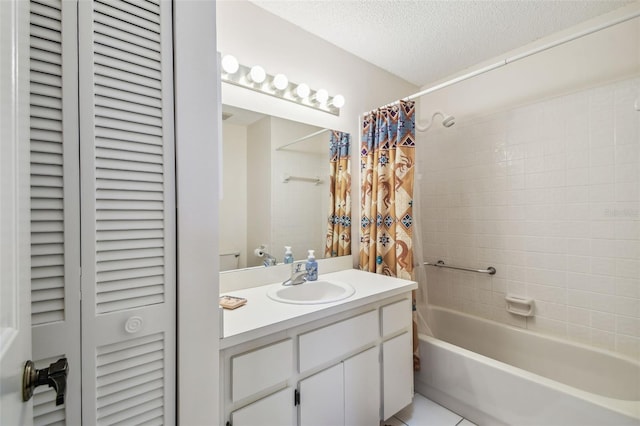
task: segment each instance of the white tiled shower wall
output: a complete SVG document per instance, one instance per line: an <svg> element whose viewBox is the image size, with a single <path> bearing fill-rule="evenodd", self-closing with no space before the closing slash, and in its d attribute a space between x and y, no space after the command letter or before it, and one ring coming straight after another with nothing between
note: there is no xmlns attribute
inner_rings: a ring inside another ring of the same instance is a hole
<svg viewBox="0 0 640 426"><path fill-rule="evenodd" d="M635 111L634 102L640 103L640 78L635 78L485 116L469 122L460 121L452 128L418 134L418 169L424 256L426 260L482 268L492 265L499 271L493 276L426 267L429 303L634 356L640 356L640 112ZM506 313L504 296L509 293L535 299L535 316L527 319Z"/></svg>

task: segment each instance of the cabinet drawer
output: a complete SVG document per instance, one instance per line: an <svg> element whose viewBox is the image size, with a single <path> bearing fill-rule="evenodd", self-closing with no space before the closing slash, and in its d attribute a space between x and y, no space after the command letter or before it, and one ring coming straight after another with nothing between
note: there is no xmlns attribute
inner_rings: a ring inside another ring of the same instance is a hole
<svg viewBox="0 0 640 426"><path fill-rule="evenodd" d="M411 325L412 321L412 307L410 299L404 299L402 300L382 307L381 309L382 337L387 336L395 332L402 330Z"/></svg>
<svg viewBox="0 0 640 426"><path fill-rule="evenodd" d="M299 336L299 371L304 372L335 359L375 341L378 337L378 313L376 309L349 319L303 334Z"/></svg>
<svg viewBox="0 0 640 426"><path fill-rule="evenodd" d="M293 354L293 344L291 338L283 341L242 354L231 357L231 372L232 400L235 402L282 382L285 382L291 374L292 370Z"/></svg>

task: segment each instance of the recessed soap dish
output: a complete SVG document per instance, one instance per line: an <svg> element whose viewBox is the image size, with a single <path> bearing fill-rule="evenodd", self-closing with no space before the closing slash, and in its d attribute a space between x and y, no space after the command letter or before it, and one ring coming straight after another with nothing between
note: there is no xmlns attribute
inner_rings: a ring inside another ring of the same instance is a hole
<svg viewBox="0 0 640 426"><path fill-rule="evenodd" d="M507 311L513 314L526 317L530 317L534 315L534 300L531 298L527 298L514 295L507 294L505 297L506 302L506 307Z"/></svg>

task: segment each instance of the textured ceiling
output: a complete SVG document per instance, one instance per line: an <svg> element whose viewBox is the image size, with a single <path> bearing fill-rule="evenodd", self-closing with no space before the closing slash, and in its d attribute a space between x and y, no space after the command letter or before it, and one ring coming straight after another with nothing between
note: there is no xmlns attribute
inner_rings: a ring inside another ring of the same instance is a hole
<svg viewBox="0 0 640 426"><path fill-rule="evenodd" d="M513 0L509 1L415 0L253 0L254 4L353 54L418 86L422 86L541 38L633 2L624 0L560 0Z"/></svg>

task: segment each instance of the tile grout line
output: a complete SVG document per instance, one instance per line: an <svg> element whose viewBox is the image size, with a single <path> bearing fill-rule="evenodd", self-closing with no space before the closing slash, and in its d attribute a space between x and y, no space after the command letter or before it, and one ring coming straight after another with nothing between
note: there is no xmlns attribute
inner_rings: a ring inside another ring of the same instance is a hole
<svg viewBox="0 0 640 426"><path fill-rule="evenodd" d="M406 423L394 415L393 417L392 415L392 417L400 422L404 425L409 426L408 423Z"/></svg>

